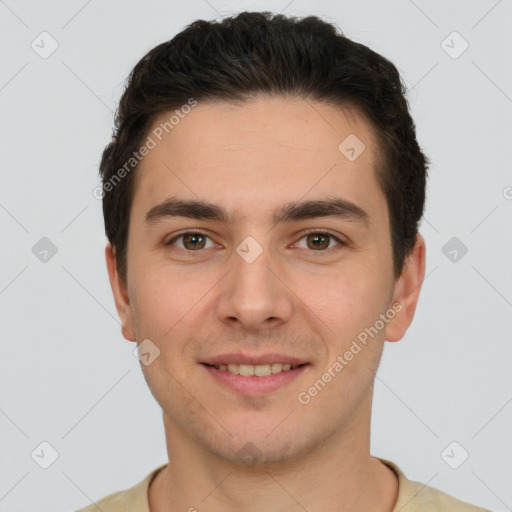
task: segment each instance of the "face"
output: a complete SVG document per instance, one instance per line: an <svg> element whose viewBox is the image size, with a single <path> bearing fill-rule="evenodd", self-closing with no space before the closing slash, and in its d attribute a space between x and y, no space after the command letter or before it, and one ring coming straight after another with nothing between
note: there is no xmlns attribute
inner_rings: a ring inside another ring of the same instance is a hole
<svg viewBox="0 0 512 512"><path fill-rule="evenodd" d="M141 366L149 387L162 408L168 438L182 439L223 460L236 461L249 450L260 463L292 460L327 442L368 426L373 382L385 338L395 341L403 335L413 316L422 275L421 250L413 255L409 273L394 281L387 203L375 176L378 149L368 123L357 111L295 98L256 98L239 105L219 102L200 103L152 149L140 164L130 217L126 287L118 277L112 249L107 248L107 263L125 338L141 342L148 339L161 352L150 364ZM170 118L167 113L156 120L152 129ZM338 147L350 135L351 144Z"/></svg>

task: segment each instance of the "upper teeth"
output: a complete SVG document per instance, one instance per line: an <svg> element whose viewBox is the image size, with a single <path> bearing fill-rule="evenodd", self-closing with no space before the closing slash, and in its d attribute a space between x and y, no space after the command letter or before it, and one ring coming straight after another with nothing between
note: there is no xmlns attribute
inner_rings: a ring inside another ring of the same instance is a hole
<svg viewBox="0 0 512 512"><path fill-rule="evenodd" d="M282 371L286 371L298 367L299 365L284 364L278 363L272 363L270 364L253 365L243 364L232 364L224 365L226 364L214 365L218 370L224 371L228 371L234 374L245 376L267 376L271 374L278 373Z"/></svg>

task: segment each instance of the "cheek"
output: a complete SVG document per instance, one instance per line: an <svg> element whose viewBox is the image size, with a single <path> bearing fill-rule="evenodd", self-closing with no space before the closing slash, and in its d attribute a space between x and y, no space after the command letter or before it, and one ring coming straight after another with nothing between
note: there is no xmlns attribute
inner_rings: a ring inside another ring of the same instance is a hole
<svg viewBox="0 0 512 512"><path fill-rule="evenodd" d="M200 296L200 288L205 285L195 280L186 279L177 272L171 273L162 268L149 270L139 273L133 281L133 286L131 294L132 310L138 329L138 335L148 338L162 339L170 336L172 332L179 328L179 324L187 314L191 313Z"/></svg>
<svg viewBox="0 0 512 512"><path fill-rule="evenodd" d="M135 319L137 339L148 338L155 342L170 361L189 359L190 343L202 329L204 323L211 323L214 314L216 287L221 285L223 269L205 268L201 270L169 265L166 261L156 263L147 261L146 265L139 267L145 269L134 276L131 295L132 303L132 313Z"/></svg>
<svg viewBox="0 0 512 512"><path fill-rule="evenodd" d="M341 335L341 340L354 335L369 325L373 324L386 307L386 302L389 294L388 285L383 278L384 274L378 272L372 264L368 264L334 272L321 276L317 275L306 279L302 276L297 289L300 290L297 294L324 325L331 337Z"/></svg>

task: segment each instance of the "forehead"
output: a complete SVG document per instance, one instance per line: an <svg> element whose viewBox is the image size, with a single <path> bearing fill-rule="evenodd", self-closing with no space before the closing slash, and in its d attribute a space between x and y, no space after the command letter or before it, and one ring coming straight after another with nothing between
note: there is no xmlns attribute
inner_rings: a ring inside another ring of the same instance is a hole
<svg viewBox="0 0 512 512"><path fill-rule="evenodd" d="M212 203L220 204L228 211L237 214L240 219L255 216L259 211L268 213L288 200L317 199L334 194L360 205L372 215L383 215L382 208L386 209L385 199L377 183L375 172L378 150L370 124L357 109L295 98L273 97L259 97L239 103L210 101L200 102L187 113L172 117L175 112L164 112L155 119L147 134L153 141L154 146L139 165L133 208L149 208L172 195L192 199L206 199Z"/></svg>

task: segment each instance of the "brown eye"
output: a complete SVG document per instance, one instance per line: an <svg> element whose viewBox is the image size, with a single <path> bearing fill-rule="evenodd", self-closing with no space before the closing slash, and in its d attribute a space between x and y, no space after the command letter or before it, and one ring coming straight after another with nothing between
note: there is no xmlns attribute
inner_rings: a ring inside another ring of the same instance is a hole
<svg viewBox="0 0 512 512"><path fill-rule="evenodd" d="M319 233L318 233L316 234L311 234L307 236L307 243L309 248L316 249L324 249L328 248L330 241L331 236Z"/></svg>
<svg viewBox="0 0 512 512"><path fill-rule="evenodd" d="M174 245L181 249L188 251L197 251L205 248L209 248L214 246L213 242L207 236L202 233L196 232L187 232L179 235L170 240L166 245ZM207 246L208 242L211 245Z"/></svg>
<svg viewBox="0 0 512 512"><path fill-rule="evenodd" d="M327 232L320 232L314 232L306 233L300 240L298 244L299 247L312 250L316 252L327 252L328 249L338 249L346 245L341 239Z"/></svg>
<svg viewBox="0 0 512 512"><path fill-rule="evenodd" d="M198 234L188 234L183 236L183 243L186 248L191 250L202 249L205 245L205 236Z"/></svg>

